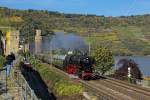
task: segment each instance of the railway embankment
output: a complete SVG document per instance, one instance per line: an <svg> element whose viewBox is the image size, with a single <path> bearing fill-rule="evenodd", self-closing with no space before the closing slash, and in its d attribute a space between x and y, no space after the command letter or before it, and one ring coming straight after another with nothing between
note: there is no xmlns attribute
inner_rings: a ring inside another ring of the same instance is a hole
<svg viewBox="0 0 150 100"><path fill-rule="evenodd" d="M36 70L39 74L41 78L47 86L48 90L52 92L53 92L53 93L57 99L58 100L83 100L84 96L83 98L83 88L81 83L75 80L71 80L70 78L66 77L66 75L55 70L57 69L55 68L51 65L43 63L40 61L36 59L32 58L30 58L30 61L32 65L33 70Z"/></svg>

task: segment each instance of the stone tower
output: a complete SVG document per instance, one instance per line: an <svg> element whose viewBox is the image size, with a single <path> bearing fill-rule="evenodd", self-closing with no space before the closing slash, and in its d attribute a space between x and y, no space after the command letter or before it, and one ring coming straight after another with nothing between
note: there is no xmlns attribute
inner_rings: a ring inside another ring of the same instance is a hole
<svg viewBox="0 0 150 100"><path fill-rule="evenodd" d="M42 51L42 41L41 30L36 30L35 41L35 54L43 52Z"/></svg>
<svg viewBox="0 0 150 100"><path fill-rule="evenodd" d="M17 31L10 31L6 33L6 48L5 55L7 55L11 53L12 52L16 54L17 54L17 53L19 50L19 37L20 33L17 29Z"/></svg>

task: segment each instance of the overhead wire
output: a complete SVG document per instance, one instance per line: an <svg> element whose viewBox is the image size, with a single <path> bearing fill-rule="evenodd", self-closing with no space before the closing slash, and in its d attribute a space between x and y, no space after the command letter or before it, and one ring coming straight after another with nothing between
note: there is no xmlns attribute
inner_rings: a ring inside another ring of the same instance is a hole
<svg viewBox="0 0 150 100"><path fill-rule="evenodd" d="M125 11L125 15L127 15L128 16L131 11L133 11L135 4L137 1L138 0L133 0L133 3L132 3L127 11Z"/></svg>

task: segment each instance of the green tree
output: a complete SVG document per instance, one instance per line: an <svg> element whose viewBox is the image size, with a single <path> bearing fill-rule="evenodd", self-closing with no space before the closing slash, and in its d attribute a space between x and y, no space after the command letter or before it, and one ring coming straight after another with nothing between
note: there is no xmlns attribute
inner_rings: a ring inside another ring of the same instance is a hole
<svg viewBox="0 0 150 100"><path fill-rule="evenodd" d="M114 59L112 53L109 49L102 47L98 47L100 48L96 48L93 52L92 55L95 59L96 68L95 69L99 72L101 72L101 75L104 75L106 72L111 70L114 63Z"/></svg>

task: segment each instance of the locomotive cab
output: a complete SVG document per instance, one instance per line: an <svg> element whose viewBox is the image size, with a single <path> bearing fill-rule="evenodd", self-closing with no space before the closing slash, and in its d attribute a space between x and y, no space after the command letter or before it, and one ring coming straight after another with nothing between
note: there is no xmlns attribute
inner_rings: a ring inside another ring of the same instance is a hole
<svg viewBox="0 0 150 100"><path fill-rule="evenodd" d="M81 60L80 64L82 65L80 65L82 69L81 77L80 75L81 78L86 80L91 79L92 75L93 75L93 71L91 70L93 70L93 66L94 62L93 58L86 56L84 56Z"/></svg>

